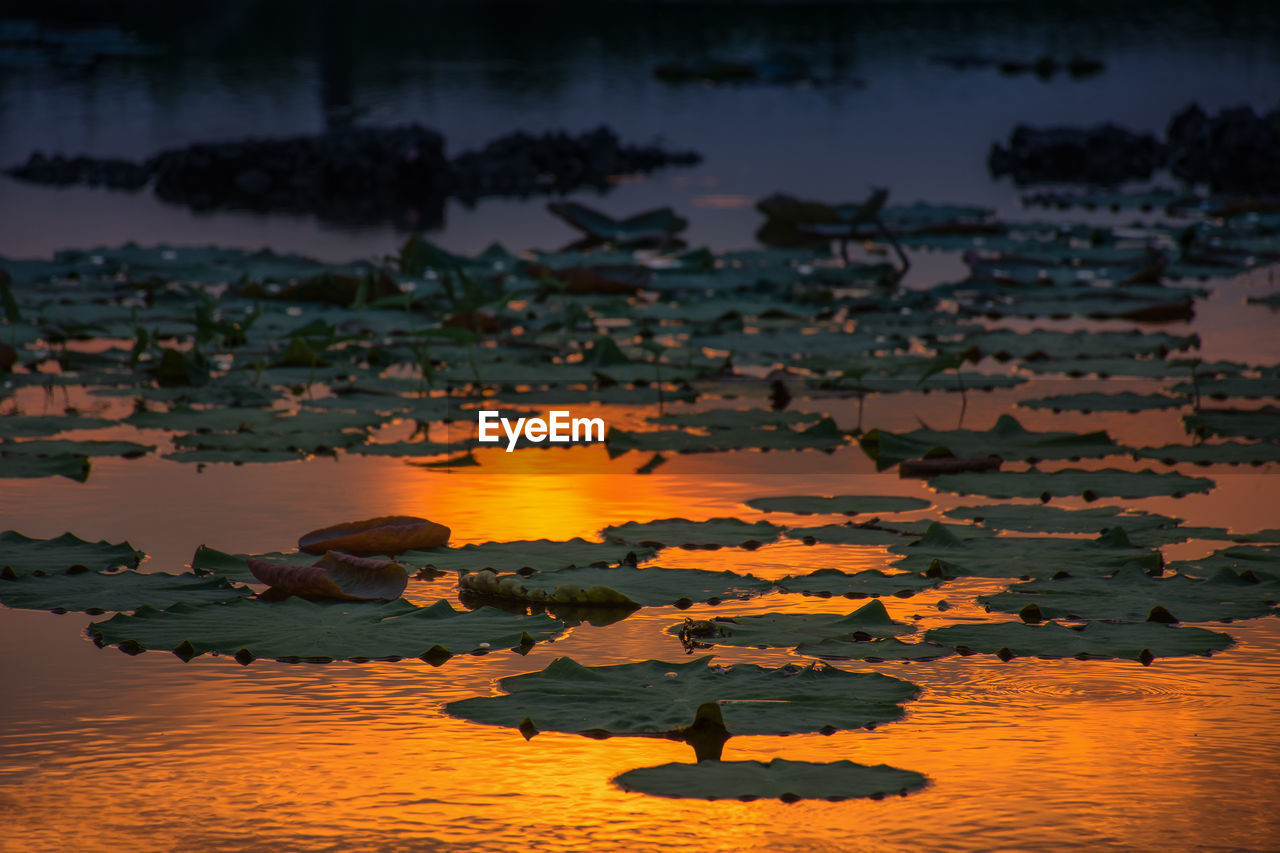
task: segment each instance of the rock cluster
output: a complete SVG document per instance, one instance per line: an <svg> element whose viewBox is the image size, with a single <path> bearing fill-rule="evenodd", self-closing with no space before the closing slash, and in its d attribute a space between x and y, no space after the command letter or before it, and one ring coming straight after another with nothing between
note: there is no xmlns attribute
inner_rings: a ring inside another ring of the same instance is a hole
<svg viewBox="0 0 1280 853"><path fill-rule="evenodd" d="M1020 124L1011 134L1008 146L992 145L987 165L994 178L1009 174L1019 186L1042 183L1075 183L1112 186L1131 180L1148 180L1157 169L1168 168L1175 176L1192 183L1204 183L1214 192L1280 193L1280 108L1259 116L1249 107L1226 109L1211 117L1194 103L1170 119L1163 142L1150 133L1139 133L1111 124L1087 128L1033 128Z"/></svg>
<svg viewBox="0 0 1280 853"><path fill-rule="evenodd" d="M485 197L566 193L582 187L608 188L610 175L651 171L664 166L694 164L701 158L694 152L671 151L655 146L626 145L606 126L576 136L565 133L512 133L450 160L441 134L417 124L392 128L347 128L320 135L201 144L168 150L142 162L33 153L25 163L8 169L6 173L21 180L57 186L88 185L136 192L150 184L159 199L199 210L223 209L313 214L324 220L345 224L367 224L390 220L410 228L431 228L443 223L444 200L451 195L469 202Z"/></svg>

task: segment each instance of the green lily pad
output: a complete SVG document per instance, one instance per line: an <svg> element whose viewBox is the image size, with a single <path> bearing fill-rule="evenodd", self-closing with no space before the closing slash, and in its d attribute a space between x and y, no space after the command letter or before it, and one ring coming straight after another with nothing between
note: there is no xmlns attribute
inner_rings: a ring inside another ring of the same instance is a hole
<svg viewBox="0 0 1280 853"><path fill-rule="evenodd" d="M1155 459L1165 464L1189 463L1204 466L1216 464L1235 465L1246 464L1256 466L1280 461L1280 443L1264 442L1250 444L1233 442L1211 443L1188 445L1166 445L1159 447L1135 448L1131 452L1134 457Z"/></svg>
<svg viewBox="0 0 1280 853"><path fill-rule="evenodd" d="M496 572L513 572L524 568L549 572L577 566L610 565L629 561L638 562L653 558L654 549L610 542L592 542L578 537L565 541L541 540L526 540L506 542L491 542L433 549L429 551L409 551L399 555L398 560L406 565L433 569L439 571L474 571L490 569Z"/></svg>
<svg viewBox="0 0 1280 853"><path fill-rule="evenodd" d="M805 799L841 800L864 797L879 798L891 794L904 794L926 786L927 778L921 774L884 765L867 766L844 760L828 763L802 762L776 758L768 763L757 761L704 761L694 764L672 763L629 771L614 778L613 783L625 791L674 798L753 800L758 798L777 799L789 802Z"/></svg>
<svg viewBox="0 0 1280 853"><path fill-rule="evenodd" d="M809 544L815 543L861 545L886 545L900 543L907 537L916 538L911 534L904 533L875 524L856 524L851 522L808 527L797 527L787 528L784 532L785 537L804 541Z"/></svg>
<svg viewBox="0 0 1280 853"><path fill-rule="evenodd" d="M1200 341L1197 335L1177 336L1159 332L1147 334L1135 331L1114 331L1110 332L1082 331L1065 332L1046 329L1033 329L1026 332L1017 332L1000 329L967 334L955 344L948 344L948 349L955 350L975 349L979 355L1002 358L1047 358L1060 359L1117 357L1135 355L1157 355L1162 358L1170 352L1198 346Z"/></svg>
<svg viewBox="0 0 1280 853"><path fill-rule="evenodd" d="M1024 408L1047 409L1056 412L1064 411L1097 412L1134 412L1182 407L1189 404L1189 399L1184 397L1174 397L1163 394L1139 394L1131 392L1107 393L1089 393L1063 394L1028 400L1021 400L1016 404Z"/></svg>
<svg viewBox="0 0 1280 853"><path fill-rule="evenodd" d="M666 413L647 418L648 422L666 426L711 429L733 429L771 427L784 427L814 424L823 420L827 416L817 413L808 413L791 410L775 411L767 409L710 409L696 412Z"/></svg>
<svg viewBox="0 0 1280 853"><path fill-rule="evenodd" d="M957 457L974 457L995 454L1006 460L1019 459L1050 459L1100 457L1119 452L1117 447L1105 431L1086 433L1054 432L1039 433L1028 431L1012 416L1002 414L993 427L985 431L961 430L938 431L925 428L906 433L895 433L874 429L863 435L859 440L861 447L876 463L878 470L883 470L906 460L947 453Z"/></svg>
<svg viewBox="0 0 1280 853"><path fill-rule="evenodd" d="M876 496L864 495L842 495L833 497L799 496L770 497L753 499L746 502L749 507L766 512L784 512L798 514L838 514L853 515L867 513L886 513L903 512L927 508L931 504L927 501L916 497L889 495Z"/></svg>
<svg viewBox="0 0 1280 853"><path fill-rule="evenodd" d="M1240 376L1201 379L1194 383L1186 382L1175 385L1172 391L1189 396L1198 392L1202 398L1220 399L1235 398L1253 399L1280 398L1280 377L1270 376L1263 376L1255 378Z"/></svg>
<svg viewBox="0 0 1280 853"><path fill-rule="evenodd" d="M691 521L680 517L642 523L634 522L604 528L601 533L607 539L659 548L664 547L675 547L713 549L723 547L737 547L752 548L776 540L783 529L764 521L751 523L732 518L715 518L704 521Z"/></svg>
<svg viewBox="0 0 1280 853"><path fill-rule="evenodd" d="M849 574L835 568L817 570L806 575L788 576L775 582L784 592L825 597L840 596L851 598L890 596L906 597L937 585L941 580L910 572L890 574L874 569Z"/></svg>
<svg viewBox="0 0 1280 853"><path fill-rule="evenodd" d="M1170 562L1167 567L1171 571L1203 577L1213 577L1225 568L1239 573L1250 572L1253 576L1267 580L1274 580L1280 578L1280 545L1272 546L1234 546L1219 550L1205 557L1193 560L1175 561Z"/></svg>
<svg viewBox="0 0 1280 853"><path fill-rule="evenodd" d="M84 440L53 440L0 441L0 456L6 457L25 456L60 456L67 455L136 458L155 450L155 446L126 441Z"/></svg>
<svg viewBox="0 0 1280 853"><path fill-rule="evenodd" d="M1161 496L1180 497L1191 492L1208 492L1215 484L1209 478L1191 477L1176 473L1158 473L1148 470L1135 472L1116 469L1087 470L1071 469L1049 472L1032 469L1024 472L971 472L938 475L931 478L928 483L940 491L999 498L1036 497L1047 500L1053 497L1080 496L1089 501L1103 496L1131 499Z"/></svg>
<svg viewBox="0 0 1280 853"><path fill-rule="evenodd" d="M963 541L938 525L918 541L892 546L890 552L905 555L891 565L910 571L931 570L944 576L971 575L985 577L1045 577L1061 571L1088 576L1111 573L1118 569L1131 566L1150 571L1159 570L1163 563L1159 551L1133 546L1122 528L1115 528L1093 540L1043 537L1003 537Z"/></svg>
<svg viewBox="0 0 1280 853"><path fill-rule="evenodd" d="M248 555L227 553L201 544L196 550L191 561L191 569L198 575L212 574L234 582L253 584L261 583L248 567L247 562L250 558L282 563L296 562L301 557L297 552L289 553L282 552Z"/></svg>
<svg viewBox="0 0 1280 853"><path fill-rule="evenodd" d="M687 620L667 627L664 633L679 637L687 648L702 648L717 645L728 645L761 648L790 648L802 643L814 643L829 639L872 639L914 633L914 626L893 621L882 602L875 600L848 614L817 614L771 613L756 615L714 617L709 620Z"/></svg>
<svg viewBox="0 0 1280 853"><path fill-rule="evenodd" d="M48 436L71 430L99 429L115 425L114 421L77 415L27 415L14 413L0 416L0 438L6 439Z"/></svg>
<svg viewBox="0 0 1280 853"><path fill-rule="evenodd" d="M1166 360L1158 358L1112 358L1053 359L1041 361L1027 361L1020 364L1022 368L1040 374L1052 374L1061 373L1073 377L1093 375L1105 378L1113 376L1158 379L1174 377L1188 378L1192 375L1193 363L1185 359ZM1194 363L1195 373L1201 377L1238 374L1246 366L1230 362Z"/></svg>
<svg viewBox="0 0 1280 853"><path fill-rule="evenodd" d="M1280 408L1270 406L1255 410L1213 409L1203 408L1196 412L1183 417L1183 423L1188 431L1200 435L1216 435L1234 437L1243 437L1275 441L1280 439Z"/></svg>
<svg viewBox="0 0 1280 853"><path fill-rule="evenodd" d="M0 479L30 479L57 476L63 476L78 482L86 482L90 474L92 465L88 457L80 454L67 453L51 455L31 455L23 454L11 455L0 452Z"/></svg>
<svg viewBox="0 0 1280 853"><path fill-rule="evenodd" d="M540 605L563 605L628 608L668 605L686 606L696 602L714 602L726 599L749 597L770 590L774 584L748 575L740 575L733 572L622 565L607 568L588 566L562 569L555 571L500 575L488 570L461 574L458 581L461 590L493 598Z"/></svg>
<svg viewBox="0 0 1280 853"><path fill-rule="evenodd" d="M526 647L562 632L563 624L543 615L521 616L488 608L478 611L455 611L445 600L428 607L418 607L403 599L388 603L350 602L320 604L292 597L280 602L243 598L220 604L189 605L182 602L163 611L144 606L133 615L120 614L89 626L90 635L101 645L117 645L131 653L146 650L171 650L185 659L210 651L235 656L244 663L255 658L315 662L335 660L391 660L416 657L439 662L449 656L492 648Z"/></svg>
<svg viewBox="0 0 1280 853"><path fill-rule="evenodd" d="M1149 663L1153 658L1195 655L1203 655L1229 647L1234 641L1229 635L1200 628L1176 628L1156 622L1124 623L1091 622L1078 629L1053 622L1036 625L1017 622L1006 623L956 625L927 631L924 640L953 647L963 653L967 651L998 654L1002 657L1029 656L1041 657L1120 658Z"/></svg>
<svg viewBox="0 0 1280 853"><path fill-rule="evenodd" d="M1135 532L1156 528L1174 528L1181 522L1178 518L1115 506L1092 507L1072 510L1043 504L993 504L989 505L960 507L947 510L943 514L949 517L967 519L995 529L1031 532L1100 534L1113 527L1123 527L1132 539Z"/></svg>
<svg viewBox="0 0 1280 853"><path fill-rule="evenodd" d="M96 571L137 567L144 555L127 542L109 543L104 540L88 542L68 532L51 539L39 539L28 537L16 531L9 530L0 534L0 568L5 576L21 577L40 572L48 574L60 574L72 571Z"/></svg>
<svg viewBox="0 0 1280 853"><path fill-rule="evenodd" d="M606 448L611 458L633 450L652 452L663 451L689 453L755 449L760 450L833 450L848 443L847 434L829 417L802 429L736 427L713 430L704 435L673 429L638 432L631 432L611 427L606 435Z"/></svg>
<svg viewBox="0 0 1280 853"><path fill-rule="evenodd" d="M917 696L917 686L879 673L854 673L818 664L805 667L790 665L772 669L750 664L713 666L709 655L679 663L652 660L611 666L586 667L569 658L559 658L541 671L499 679L504 695L466 699L445 705L446 713L475 722L517 728L530 724L534 729L601 736L624 735L672 736L690 726L703 703L719 703L727 731L733 735L781 735L858 728L900 719L903 712L900 704Z"/></svg>
<svg viewBox="0 0 1280 853"><path fill-rule="evenodd" d="M1280 599L1280 582L1247 581L1226 567L1205 581L1181 575L1154 578L1139 569L1122 569L1109 577L1068 577L1045 579L1012 585L1006 592L978 598L979 603L1003 612L1017 613L1034 604L1039 615L1030 621L1046 618L1063 618L1136 622L1146 621L1157 607L1165 611L1152 621L1204 622L1259 617L1273 612L1273 603Z"/></svg>
<svg viewBox="0 0 1280 853"><path fill-rule="evenodd" d="M142 573L130 571L107 574L90 571L46 576L29 575L12 579L0 579L0 602L10 607L39 610L103 612L135 610L145 605L163 609L179 602L194 604L227 601L248 594L250 590L234 587L220 577L199 577L193 574Z"/></svg>
<svg viewBox="0 0 1280 853"><path fill-rule="evenodd" d="M864 660L870 662L897 661L929 661L955 654L952 648L922 641L909 643L890 637L877 639L863 640L833 638L811 643L801 643L795 649L796 653L813 657L835 660Z"/></svg>

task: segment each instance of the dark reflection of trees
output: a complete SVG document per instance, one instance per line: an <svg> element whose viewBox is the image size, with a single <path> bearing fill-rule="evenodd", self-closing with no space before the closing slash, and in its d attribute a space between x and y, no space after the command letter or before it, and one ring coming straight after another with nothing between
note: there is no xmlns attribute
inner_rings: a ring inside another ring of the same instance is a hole
<svg viewBox="0 0 1280 853"><path fill-rule="evenodd" d="M894 63L934 52L957 53L982 47L1030 59L1039 53L1135 48L1157 41L1206 46L1229 39L1233 45L1275 45L1280 38L1280 4L1269 0L1184 0L1150 4L1116 3L1111 0L1049 0L1032 4L986 0L829 4L693 2L652 4L637 2L424 2L409 0L357 3L340 0L222 0L216 3L172 3L159 0L107 3L96 0L47 0L40 4L0 1L0 16L32 18L69 25L116 24L150 42L170 45L171 55L197 61L235 61L283 70L285 59L321 56L326 99L351 100L354 69L387 69L402 61L488 62L478 74L490 86L499 90L554 91L573 80L575 64L640 64L635 73L645 73L653 60L800 50L832 77L856 67L865 76L880 62Z"/></svg>

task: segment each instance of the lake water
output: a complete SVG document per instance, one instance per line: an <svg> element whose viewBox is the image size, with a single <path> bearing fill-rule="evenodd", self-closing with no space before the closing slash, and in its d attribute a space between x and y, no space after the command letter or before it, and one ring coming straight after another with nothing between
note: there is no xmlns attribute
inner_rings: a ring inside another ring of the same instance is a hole
<svg viewBox="0 0 1280 853"><path fill-rule="evenodd" d="M926 790L879 801L685 801L622 793L608 781L624 770L693 758L688 746L664 740L519 733L446 717L444 702L497 692L496 678L539 669L564 654L590 665L685 657L664 628L686 617L765 612L848 612L849 601L773 594L741 604L645 609L609 627L580 626L523 657L504 651L430 666L423 662L305 665L149 653L134 657L95 647L82 632L91 617L5 609L0 615L0 850L958 850L1277 850L1280 816L1280 618L1222 624L1238 644L1224 653L1154 663L954 657L927 663L846 664L906 678L924 689L903 720L865 732L731 739L723 758L881 761L928 775ZM105 61L91 71L51 65L0 69L0 164L22 161L32 149L136 158L192 141L320 131L327 102L350 101L375 125L418 121L443 131L453 154L516 128L584 130L608 122L625 139L698 149L705 161L580 199L617 215L667 203L691 220L689 243L720 249L750 246L760 221L753 201L775 190L840 202L888 185L895 199L978 203L1024 219L1016 188L987 176L986 150L1016 125L1118 123L1156 132L1183 105L1275 107L1280 91L1280 7L1267 3L882 3L809 7L788 4L536 5L233 3L201 8L144 2L106 13L94 4L53 3L49 19L86 25L109 18L164 52L155 58ZM967 501L876 470L862 452L679 455L653 475L635 475L636 460L590 449L480 453L475 472L434 473L375 456L203 469L155 458L97 460L87 484L60 478L0 481L0 529L130 542L150 555L144 570L181 571L198 545L249 553L289 548L302 532L339 521L405 512L449 524L456 542L594 536L605 525L677 516L763 518L741 502L771 494L911 494L934 504L906 518L932 518ZM405 238L389 228L336 229L305 217L191 213L142 195L33 187L0 177L0 257L43 257L60 248L137 243L208 244L305 252L330 261L387 255ZM1276 315L1243 297L1276 289L1273 271L1217 283L1193 321L1163 330L1200 333L1205 357L1280 362ZM1217 480L1212 494L1124 503L1239 532L1277 526L1280 481L1274 467L1177 469ZM536 201L483 201L471 209L451 201L437 243L471 253L498 239L513 250L559 247L575 236ZM879 568L891 559L883 547L839 548L783 542L758 549L664 552L659 565L747 571L768 579L823 568ZM654 63L710 55L750 58L780 51L810 58L820 86L671 86L652 78ZM1177 416L1017 413L1028 429L1106 429L1122 445L1185 441ZM969 579L886 605L894 618L927 627L993 618L973 602L1006 581ZM1087 80L953 70L929 58L953 53L1031 60L1043 55L1102 59L1106 71ZM888 430L952 424L960 404L951 394L873 396L866 420ZM987 428L1018 399L1057 391L1061 380L1042 379L1014 390L970 395L965 427ZM30 388L20 398L27 412L107 405L74 389L65 400ZM717 649L718 660L777 665L804 659L782 650ZM962 271L955 257L920 256L912 281L931 284ZM410 584L411 601L457 600L450 578ZM1166 559L1196 558L1225 543L1198 541L1164 548ZM855 400L817 401L844 425L857 419ZM635 415L603 408L612 421Z"/></svg>

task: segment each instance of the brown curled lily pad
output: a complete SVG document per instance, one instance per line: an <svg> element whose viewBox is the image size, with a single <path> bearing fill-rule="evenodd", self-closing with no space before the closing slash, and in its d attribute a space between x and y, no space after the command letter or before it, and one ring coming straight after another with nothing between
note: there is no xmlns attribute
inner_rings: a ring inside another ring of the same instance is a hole
<svg viewBox="0 0 1280 853"><path fill-rule="evenodd" d="M298 542L299 549L310 554L321 554L334 549L360 556L388 555L392 557L409 550L427 550L444 545L450 537L450 528L422 518L410 516L384 516L361 521L344 523L316 530L301 536Z"/></svg>
<svg viewBox="0 0 1280 853"><path fill-rule="evenodd" d="M403 565L390 561L354 556L336 551L328 551L320 560L311 565L286 564L253 558L247 560L248 570L260 581L280 591L306 598L345 600L393 600L399 598L408 585L408 573Z"/></svg>
<svg viewBox="0 0 1280 853"><path fill-rule="evenodd" d="M897 769L884 764L869 766L845 760L828 763L797 761L776 758L768 763L757 761L704 761L694 764L671 763L629 771L614 778L613 783L624 791L675 798L752 800L762 798L792 802L804 799L840 800L867 797L878 799L889 794L906 794L927 785L926 777L916 772Z"/></svg>

